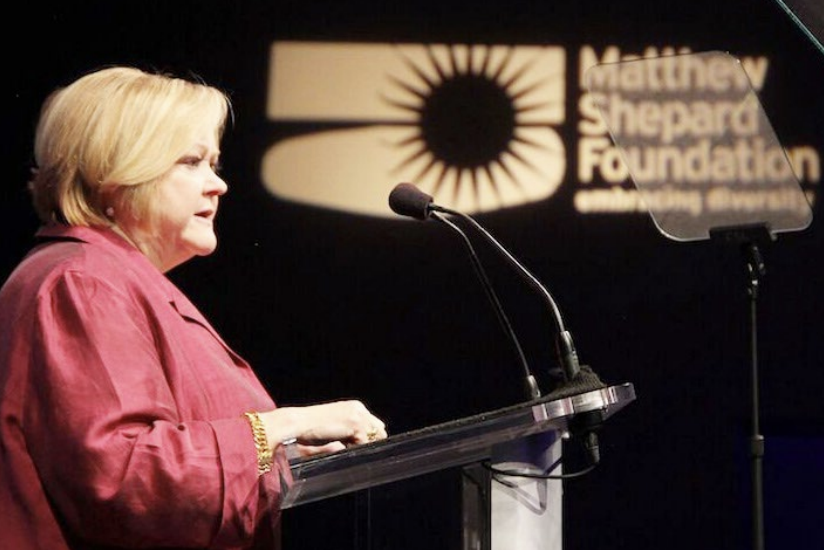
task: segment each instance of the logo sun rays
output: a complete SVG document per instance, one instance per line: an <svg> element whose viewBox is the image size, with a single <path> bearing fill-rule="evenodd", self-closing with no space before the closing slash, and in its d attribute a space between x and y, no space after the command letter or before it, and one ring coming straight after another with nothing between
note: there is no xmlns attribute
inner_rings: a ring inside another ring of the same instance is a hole
<svg viewBox="0 0 824 550"><path fill-rule="evenodd" d="M277 141L264 156L263 180L272 193L285 198L369 214L392 216L385 201L389 192L400 180L415 183L444 205L470 212L487 211L543 199L553 194L565 176L566 150L555 127L564 122L565 56L563 48L546 46L306 43L274 43L269 119L306 125L306 131Z"/></svg>
<svg viewBox="0 0 824 550"><path fill-rule="evenodd" d="M493 48L449 46L446 60L439 59L432 46L426 48L425 62L430 70L425 71L421 64L400 53L404 63L414 77L405 79L391 78L392 83L406 92L407 100L387 100L394 106L414 114L418 121L396 145L407 151L393 174L401 174L414 165L422 163L412 175L412 181L433 180L431 193L438 196L446 186L452 188L452 200L457 200L461 187L468 185L473 196L478 197L483 179L501 202L499 189L503 179L523 192L512 166L515 162L540 178L540 167L523 148L534 154L555 156L558 162L563 163L564 148L553 149L553 144L529 137L528 127L542 127L545 123L524 121L529 113L548 108L552 99L542 96L540 83L530 72L534 59L517 66L513 60L515 49L510 46L496 58Z"/></svg>

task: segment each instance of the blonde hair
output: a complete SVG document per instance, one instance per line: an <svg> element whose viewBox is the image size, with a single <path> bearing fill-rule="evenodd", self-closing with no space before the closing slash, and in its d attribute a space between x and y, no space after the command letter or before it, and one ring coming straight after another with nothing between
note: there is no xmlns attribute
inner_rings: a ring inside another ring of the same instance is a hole
<svg viewBox="0 0 824 550"><path fill-rule="evenodd" d="M224 92L202 83L128 67L108 67L86 74L69 85L52 93L43 104L36 132L34 152L36 165L29 187L37 214L44 223L55 221L69 225L98 226L112 225L104 211L117 193L117 207L130 210L131 215L139 218L146 215L156 181L167 172L204 132L214 132L219 143L231 112L230 100Z"/></svg>

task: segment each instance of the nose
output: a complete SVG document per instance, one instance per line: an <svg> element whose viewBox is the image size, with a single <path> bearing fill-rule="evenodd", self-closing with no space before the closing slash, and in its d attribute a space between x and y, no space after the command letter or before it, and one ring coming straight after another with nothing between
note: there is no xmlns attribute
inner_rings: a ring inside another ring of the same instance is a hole
<svg viewBox="0 0 824 550"><path fill-rule="evenodd" d="M206 194L211 196L213 195L217 196L221 196L227 193L228 189L228 184L217 174L213 174L209 179L205 190Z"/></svg>

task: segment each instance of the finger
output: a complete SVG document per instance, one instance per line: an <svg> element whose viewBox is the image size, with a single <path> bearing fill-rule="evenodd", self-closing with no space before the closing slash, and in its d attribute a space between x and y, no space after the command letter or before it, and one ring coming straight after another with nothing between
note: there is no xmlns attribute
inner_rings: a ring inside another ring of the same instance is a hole
<svg viewBox="0 0 824 550"><path fill-rule="evenodd" d="M334 441L320 445L308 445L300 444L300 455L306 457L337 452L346 448L346 446L341 441Z"/></svg>
<svg viewBox="0 0 824 550"><path fill-rule="evenodd" d="M365 431L365 436L366 442L372 442L388 438L388 435L385 424L379 421L379 423L375 423L368 427Z"/></svg>

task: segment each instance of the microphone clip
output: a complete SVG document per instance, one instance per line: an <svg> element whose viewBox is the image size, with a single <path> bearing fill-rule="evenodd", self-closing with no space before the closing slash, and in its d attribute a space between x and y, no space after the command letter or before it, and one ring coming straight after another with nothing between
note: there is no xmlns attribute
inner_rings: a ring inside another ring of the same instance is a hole
<svg viewBox="0 0 824 550"><path fill-rule="evenodd" d="M581 369L576 349L575 348L571 333L567 330L563 330L558 334L556 342L557 346L557 351L563 373L564 381L570 383L577 379Z"/></svg>

